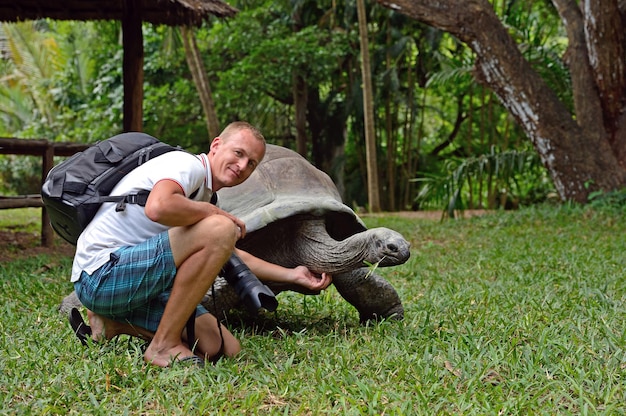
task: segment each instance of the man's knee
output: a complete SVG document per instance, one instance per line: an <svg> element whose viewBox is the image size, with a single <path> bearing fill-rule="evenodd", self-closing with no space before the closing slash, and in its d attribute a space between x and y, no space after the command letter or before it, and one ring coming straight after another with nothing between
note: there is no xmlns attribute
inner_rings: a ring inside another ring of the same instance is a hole
<svg viewBox="0 0 626 416"><path fill-rule="evenodd" d="M204 242L207 247L220 248L230 251L234 249L237 238L237 228L233 221L226 217L221 215L213 215L202 220L195 225L196 230L194 230L199 236L200 241Z"/></svg>
<svg viewBox="0 0 626 416"><path fill-rule="evenodd" d="M203 219L194 225L183 227L175 227L169 230L170 244L177 267L179 267L192 256L198 254L207 259L212 258L219 262L225 261L234 250L237 239L237 227L234 222L225 216L219 215L214 215Z"/></svg>

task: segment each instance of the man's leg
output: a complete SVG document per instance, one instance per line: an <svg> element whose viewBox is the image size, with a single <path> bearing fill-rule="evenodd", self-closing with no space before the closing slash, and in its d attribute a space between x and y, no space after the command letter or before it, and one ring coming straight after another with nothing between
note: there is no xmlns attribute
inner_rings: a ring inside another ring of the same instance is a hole
<svg viewBox="0 0 626 416"><path fill-rule="evenodd" d="M229 218L219 215L213 215L191 226L185 227L175 227L169 230L170 245L177 268L177 272L171 292L158 328L144 355L145 361L162 367L169 365L172 360L184 358L193 355L192 351L182 341L182 332L187 321L211 286L226 260L230 257L238 237L236 226Z"/></svg>
<svg viewBox="0 0 626 416"><path fill-rule="evenodd" d="M193 352L206 358L210 358L215 357L219 352L223 338L224 346L223 354L227 357L233 357L242 350L239 342L225 326L221 324L221 334L218 326L217 319L211 313L206 313L196 317L195 323L195 332L197 339L197 345Z"/></svg>
<svg viewBox="0 0 626 416"><path fill-rule="evenodd" d="M221 332L216 319L211 313L205 313L195 318L195 332L197 336L197 346L189 345L189 341L186 337L186 333L184 338L190 348L194 348L194 353L207 359L216 356L219 352L223 339L224 345L223 354L227 357L233 357L242 350L239 342L225 326L221 324ZM131 324L112 320L89 310L87 311L92 332L92 337L94 341L109 340L118 335L127 335L139 337L147 341L153 340L154 332L148 330Z"/></svg>

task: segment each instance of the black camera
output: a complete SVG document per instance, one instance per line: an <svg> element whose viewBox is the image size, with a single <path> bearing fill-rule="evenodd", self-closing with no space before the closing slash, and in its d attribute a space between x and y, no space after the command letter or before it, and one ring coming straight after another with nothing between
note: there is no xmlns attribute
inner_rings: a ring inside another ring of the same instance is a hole
<svg viewBox="0 0 626 416"><path fill-rule="evenodd" d="M272 311L276 310L278 303L273 292L256 277L242 260L237 255L233 253L228 261L224 264L221 274L230 285L233 286L237 294L242 300L249 311L255 314L261 307L268 311Z"/></svg>

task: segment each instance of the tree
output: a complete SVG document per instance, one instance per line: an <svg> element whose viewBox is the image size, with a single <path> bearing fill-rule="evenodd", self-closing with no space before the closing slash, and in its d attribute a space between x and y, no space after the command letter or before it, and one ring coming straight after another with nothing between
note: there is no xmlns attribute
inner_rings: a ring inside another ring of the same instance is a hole
<svg viewBox="0 0 626 416"><path fill-rule="evenodd" d="M371 78L367 21L364 0L357 0L358 19L361 56L361 70L363 90L364 123L365 129L365 141L367 165L368 193L369 210L372 212L381 212L378 184L378 173L376 143L373 104L374 99Z"/></svg>
<svg viewBox="0 0 626 416"><path fill-rule="evenodd" d="M205 116L209 141L218 136L220 131L220 128L210 85L208 77L196 41L193 28L185 26L181 26L180 30L184 46L186 60L199 96Z"/></svg>
<svg viewBox="0 0 626 416"><path fill-rule="evenodd" d="M345 98L346 91L351 91L352 61L356 62L354 44L350 43L351 33L339 26L342 7L339 3L337 9L312 1L276 2L256 1L246 3L240 10L237 16L226 24L219 22L212 26L204 46L205 60L214 88L218 113L222 119L242 118L263 127L264 134L270 142L295 148L299 153L308 155L314 164L334 176L335 166L341 163L350 109L354 108L351 101Z"/></svg>
<svg viewBox="0 0 626 416"><path fill-rule="evenodd" d="M487 0L378 0L382 5L420 21L450 33L469 46L475 54L475 77L491 89L525 131L549 172L561 199L585 203L593 192L614 190L626 186L626 16L626 2L615 0L552 0L567 33L568 49L563 58L569 67L575 107L572 112L524 57L518 46Z"/></svg>

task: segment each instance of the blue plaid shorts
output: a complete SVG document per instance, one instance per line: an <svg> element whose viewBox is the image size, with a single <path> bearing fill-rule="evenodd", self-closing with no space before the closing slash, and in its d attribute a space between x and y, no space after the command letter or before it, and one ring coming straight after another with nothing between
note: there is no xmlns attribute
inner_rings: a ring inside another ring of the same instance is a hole
<svg viewBox="0 0 626 416"><path fill-rule="evenodd" d="M125 322L155 332L159 324L171 291L176 273L176 268L170 245L168 232L163 232L135 246L122 247L110 255L110 260L90 275L83 271L80 278L74 285L77 296L85 307L96 313L116 321ZM197 305L196 316L209 312L202 305Z"/></svg>

